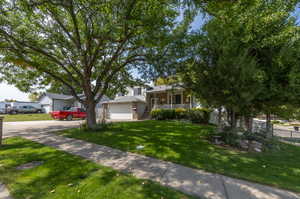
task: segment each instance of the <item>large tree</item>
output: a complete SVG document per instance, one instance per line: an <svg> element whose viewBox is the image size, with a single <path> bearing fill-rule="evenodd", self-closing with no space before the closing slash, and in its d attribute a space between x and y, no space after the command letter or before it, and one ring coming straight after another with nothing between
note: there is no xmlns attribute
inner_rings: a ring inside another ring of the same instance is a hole
<svg viewBox="0 0 300 199"><path fill-rule="evenodd" d="M111 0L107 1L99 0L18 0L0 0L0 58L3 64L1 68L2 78L23 90L27 91L33 88L61 84L68 88L71 94L87 108L87 123L90 128L96 124L95 111L95 105L105 95L115 93L133 79L130 72L146 60L148 49L155 48L158 44L162 45L167 35L173 29L178 12L175 6L176 1L168 0ZM87 97L83 99L78 96L80 90Z"/></svg>
<svg viewBox="0 0 300 199"><path fill-rule="evenodd" d="M299 45L299 28L295 23L295 19L291 15L296 6L297 1L274 0L275 1L252 0L244 1L224 1L208 3L207 8L211 17L205 26L193 38L192 42L188 43L192 49L188 52L192 58L181 69L184 73L186 83L197 93L209 103L215 105L224 106L235 111L245 113L253 111L261 111L267 114L268 118L268 128L270 125L270 114L275 112L282 105L294 103L295 92L291 92L292 87L297 89L297 61L299 57L296 50Z"/></svg>

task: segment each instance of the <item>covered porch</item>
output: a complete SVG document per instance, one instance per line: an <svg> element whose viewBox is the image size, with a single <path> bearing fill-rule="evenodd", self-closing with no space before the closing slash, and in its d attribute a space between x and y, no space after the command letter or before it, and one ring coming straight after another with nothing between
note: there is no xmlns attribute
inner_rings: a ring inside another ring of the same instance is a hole
<svg viewBox="0 0 300 199"><path fill-rule="evenodd" d="M158 91L153 91L147 92L147 104L150 109L150 110L157 109L168 109L183 108L187 109L192 108L194 107L195 101L194 97L183 89L177 90L178 89L174 90Z"/></svg>

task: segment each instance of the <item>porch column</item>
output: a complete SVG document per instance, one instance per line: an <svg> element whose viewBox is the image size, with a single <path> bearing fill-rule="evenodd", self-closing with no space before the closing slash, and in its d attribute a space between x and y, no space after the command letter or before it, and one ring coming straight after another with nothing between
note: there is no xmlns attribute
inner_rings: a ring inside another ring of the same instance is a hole
<svg viewBox="0 0 300 199"><path fill-rule="evenodd" d="M185 108L184 105L185 104L184 99L184 95L183 97L184 93L182 90L181 95L181 103L184 108ZM181 105L180 104L180 106L181 106Z"/></svg>
<svg viewBox="0 0 300 199"><path fill-rule="evenodd" d="M4 117L2 116L0 116L0 148L2 144L3 130L3 123Z"/></svg>
<svg viewBox="0 0 300 199"><path fill-rule="evenodd" d="M173 109L173 92L171 92L171 109Z"/></svg>
<svg viewBox="0 0 300 199"><path fill-rule="evenodd" d="M167 92L167 103L166 101L167 106L168 106L170 102L170 98L168 90Z"/></svg>
<svg viewBox="0 0 300 199"><path fill-rule="evenodd" d="M158 94L154 93L154 109L157 109L157 95Z"/></svg>

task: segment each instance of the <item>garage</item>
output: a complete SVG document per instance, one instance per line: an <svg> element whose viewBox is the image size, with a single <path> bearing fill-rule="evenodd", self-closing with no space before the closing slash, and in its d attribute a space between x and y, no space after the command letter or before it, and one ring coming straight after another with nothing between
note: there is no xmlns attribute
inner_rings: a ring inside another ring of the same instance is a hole
<svg viewBox="0 0 300 199"><path fill-rule="evenodd" d="M145 112L146 104L146 102L142 99L138 97L134 96L122 96L118 97L113 100L105 101L101 104L103 104L103 117L110 120L138 120L142 118Z"/></svg>
<svg viewBox="0 0 300 199"><path fill-rule="evenodd" d="M131 120L133 119L132 108L132 104L130 103L125 103L123 104L109 104L108 108L109 112L109 118L113 120Z"/></svg>

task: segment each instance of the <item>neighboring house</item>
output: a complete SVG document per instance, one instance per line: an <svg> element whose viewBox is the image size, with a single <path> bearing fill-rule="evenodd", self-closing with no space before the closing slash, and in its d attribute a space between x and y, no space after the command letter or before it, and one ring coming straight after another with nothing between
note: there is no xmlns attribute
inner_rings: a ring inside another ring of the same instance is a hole
<svg viewBox="0 0 300 199"><path fill-rule="evenodd" d="M116 98L113 100L104 101L103 103L104 107L103 113L105 118L107 119L114 120L138 120L142 119L145 113L146 107L146 88L138 86L134 86L136 87L128 87L126 93L121 93L117 94Z"/></svg>
<svg viewBox="0 0 300 199"><path fill-rule="evenodd" d="M149 107L149 112L153 109L166 109L181 108L185 108L187 109L197 107L201 106L197 103L197 102L194 96L190 94L191 93L187 91L183 88L179 86L167 85L162 85L160 86L155 86L152 88L147 90L146 100L147 102L147 107Z"/></svg>
<svg viewBox="0 0 300 199"><path fill-rule="evenodd" d="M39 102L45 110L46 113L48 113L52 111L65 110L71 107L79 107L83 108L83 105L75 99L76 98L70 95L67 95L51 93L47 92L49 93L46 93L40 97ZM102 100L100 103L97 104L96 109L100 108L101 106L101 102L108 100L108 98L104 96ZM83 99L85 97L82 94L78 96Z"/></svg>
<svg viewBox="0 0 300 199"><path fill-rule="evenodd" d="M52 111L63 110L69 107L78 106L80 106L74 98L73 96L60 94L50 93L46 93L40 97L39 101L42 106L45 110L46 113L48 113Z"/></svg>

